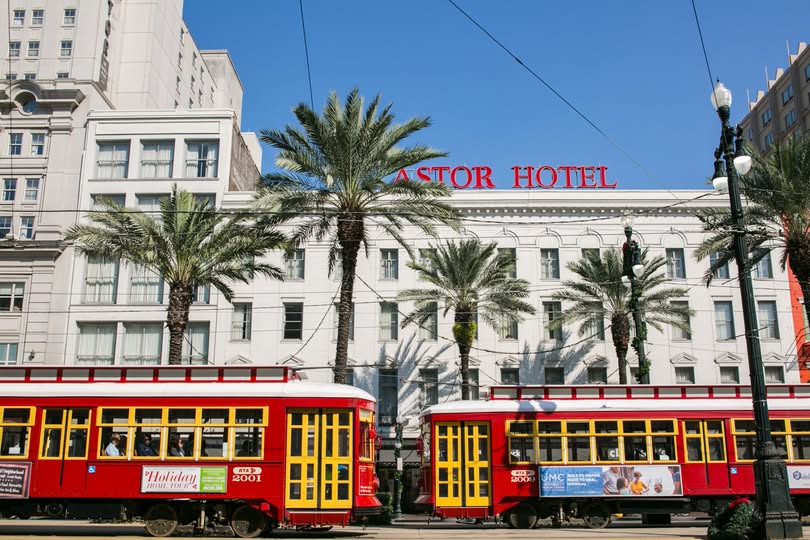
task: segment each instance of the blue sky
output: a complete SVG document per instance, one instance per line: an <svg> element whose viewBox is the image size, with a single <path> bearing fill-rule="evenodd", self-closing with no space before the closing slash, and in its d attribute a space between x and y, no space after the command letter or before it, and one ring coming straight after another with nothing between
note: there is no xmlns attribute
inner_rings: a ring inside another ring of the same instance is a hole
<svg viewBox="0 0 810 540"><path fill-rule="evenodd" d="M368 98L380 92L400 121L413 116L431 116L433 125L412 139L451 153L431 165L490 166L498 187L512 187L512 166L604 165L610 182L617 180L620 189L686 189L706 187L719 135L719 122L708 98L711 87L690 0L528 1L454 0L457 4L616 143L611 143L530 74L446 0L303 0L315 108L320 111L330 90L344 96L355 85ZM186 0L183 15L200 49L229 49L245 89L242 130L279 129L295 120L290 109L300 102L311 101L298 0L239 0L223 10L221 0ZM773 78L776 68L788 66L788 47L794 54L800 41L810 42L810 2L802 0L753 1L695 0L712 74L733 91L732 121L740 121L748 111L746 93L766 89L766 71ZM264 146L263 171L272 170L276 151Z"/></svg>

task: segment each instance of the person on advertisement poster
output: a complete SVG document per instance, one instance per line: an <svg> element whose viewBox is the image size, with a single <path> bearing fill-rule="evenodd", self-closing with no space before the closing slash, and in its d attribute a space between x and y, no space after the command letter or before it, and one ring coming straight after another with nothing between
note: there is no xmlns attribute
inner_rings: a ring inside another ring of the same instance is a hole
<svg viewBox="0 0 810 540"><path fill-rule="evenodd" d="M608 468L602 473L603 489L603 493L606 495L615 495L619 494L617 486L617 481L619 478L619 467L613 466Z"/></svg>
<svg viewBox="0 0 810 540"><path fill-rule="evenodd" d="M634 477L633 481L629 484L633 495L643 495L649 491L649 487L642 479L642 473L639 471L634 471L633 475Z"/></svg>

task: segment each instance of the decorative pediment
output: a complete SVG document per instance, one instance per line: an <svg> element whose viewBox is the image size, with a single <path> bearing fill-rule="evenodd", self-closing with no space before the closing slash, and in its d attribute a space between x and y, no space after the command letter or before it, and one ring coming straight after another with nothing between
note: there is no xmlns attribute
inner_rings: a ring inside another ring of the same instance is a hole
<svg viewBox="0 0 810 540"><path fill-rule="evenodd" d="M295 355L291 355L286 358L277 364L280 365L290 367L299 367L304 365L304 361L296 356Z"/></svg>
<svg viewBox="0 0 810 540"><path fill-rule="evenodd" d="M737 365L742 362L742 358L738 355L731 353L723 353L715 358L715 363L720 364L730 364Z"/></svg>
<svg viewBox="0 0 810 540"><path fill-rule="evenodd" d="M680 353L670 359L671 364L676 365L693 365L697 364L697 359L689 354L684 353Z"/></svg>
<svg viewBox="0 0 810 540"><path fill-rule="evenodd" d="M246 365L253 364L252 360L244 356L240 355L236 355L226 362L229 365Z"/></svg>
<svg viewBox="0 0 810 540"><path fill-rule="evenodd" d="M786 361L784 357L778 354L774 353L768 353L764 354L762 360L764 364L775 364L784 365Z"/></svg>

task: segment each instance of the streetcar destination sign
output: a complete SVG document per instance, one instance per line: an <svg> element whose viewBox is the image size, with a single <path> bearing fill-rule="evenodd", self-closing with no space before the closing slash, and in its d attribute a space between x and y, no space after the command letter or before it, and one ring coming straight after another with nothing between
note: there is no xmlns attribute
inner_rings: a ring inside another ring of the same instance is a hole
<svg viewBox="0 0 810 540"><path fill-rule="evenodd" d="M548 165L536 166L512 166L509 178L513 189L530 188L550 189L554 188L571 189L616 189L619 180L609 181L607 174L607 166L569 165L556 166ZM492 176L494 171L487 165L463 166L422 166L415 169L400 169L394 181L408 181L415 180L448 184L457 189L496 189Z"/></svg>

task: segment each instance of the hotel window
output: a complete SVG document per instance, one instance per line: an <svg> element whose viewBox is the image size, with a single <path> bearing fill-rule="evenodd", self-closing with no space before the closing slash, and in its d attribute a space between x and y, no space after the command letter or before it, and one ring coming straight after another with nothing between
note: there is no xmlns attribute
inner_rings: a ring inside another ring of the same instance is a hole
<svg viewBox="0 0 810 540"><path fill-rule="evenodd" d="M180 87L181 81L180 77L176 77L176 88L175 86L176 92L180 92Z"/></svg>
<svg viewBox="0 0 810 540"><path fill-rule="evenodd" d="M64 9L63 21L63 25L75 25L76 21L76 9L72 8Z"/></svg>
<svg viewBox="0 0 810 540"><path fill-rule="evenodd" d="M380 341L398 341L399 314L398 309L398 304L393 302L382 302L380 305Z"/></svg>
<svg viewBox="0 0 810 540"><path fill-rule="evenodd" d="M752 270L752 274L754 278L767 279L773 279L773 271L770 253L766 253L757 263L753 265Z"/></svg>
<svg viewBox="0 0 810 540"><path fill-rule="evenodd" d="M203 93L201 89L199 90L198 91L198 101L199 105L202 105L202 95Z"/></svg>
<svg viewBox="0 0 810 540"><path fill-rule="evenodd" d="M92 211L102 211L108 209L105 203L112 202L121 206L125 206L125 195L121 194L91 194L92 202Z"/></svg>
<svg viewBox="0 0 810 540"><path fill-rule="evenodd" d="M60 42L60 57L72 57L72 48L73 44L72 40L64 40Z"/></svg>
<svg viewBox="0 0 810 540"><path fill-rule="evenodd" d="M520 384L519 368L501 368L500 373L501 384L506 385L515 385Z"/></svg>
<svg viewBox="0 0 810 540"><path fill-rule="evenodd" d="M36 78L36 74L34 73L28 73L24 74L24 79L27 80L35 80ZM33 112L31 111L25 111L28 112Z"/></svg>
<svg viewBox="0 0 810 540"><path fill-rule="evenodd" d="M168 196L164 194L136 194L138 209L156 220L161 220L161 201L167 198Z"/></svg>
<svg viewBox="0 0 810 540"><path fill-rule="evenodd" d="M594 258L595 259L600 259L600 248L581 248L581 258L586 259Z"/></svg>
<svg viewBox="0 0 810 540"><path fill-rule="evenodd" d="M187 326L184 335L181 356L181 363L196 365L208 363L209 322L190 322Z"/></svg>
<svg viewBox="0 0 810 540"><path fill-rule="evenodd" d="M57 79L68 79L69 77L69 73L65 72L58 72L57 75Z"/></svg>
<svg viewBox="0 0 810 540"><path fill-rule="evenodd" d="M45 141L45 133L32 133L31 146L31 155L40 156L44 155Z"/></svg>
<svg viewBox="0 0 810 540"><path fill-rule="evenodd" d="M14 58L19 57L20 55L21 43L18 41L9 42L9 57Z"/></svg>
<svg viewBox="0 0 810 540"><path fill-rule="evenodd" d="M713 278L728 279L730 276L729 266L727 262L721 266L712 271ZM714 265L716 261L720 259L721 255L719 252L715 252L710 255L710 265Z"/></svg>
<svg viewBox="0 0 810 540"><path fill-rule="evenodd" d="M757 302L758 312L758 321L760 338L765 339L776 340L780 338L778 323L777 305L775 301L762 301Z"/></svg>
<svg viewBox="0 0 810 540"><path fill-rule="evenodd" d="M667 279L685 279L685 269L684 250L681 248L670 248L666 250L667 274Z"/></svg>
<svg viewBox="0 0 810 540"><path fill-rule="evenodd" d="M598 366L587 367L587 376L588 384L607 384L607 368Z"/></svg>
<svg viewBox="0 0 810 540"><path fill-rule="evenodd" d="M0 284L0 312L21 312L23 308L24 293L25 285L21 282L4 282Z"/></svg>
<svg viewBox="0 0 810 540"><path fill-rule="evenodd" d="M554 340L558 341L562 340L562 328L551 328L551 323L562 316L561 302L542 302L543 309L544 325L546 330L545 334L545 338L549 340Z"/></svg>
<svg viewBox="0 0 810 540"><path fill-rule="evenodd" d="M94 255L88 255L86 267L85 286L82 303L89 304L112 304L116 303L116 296L119 266L115 259Z"/></svg>
<svg viewBox="0 0 810 540"><path fill-rule="evenodd" d="M17 79L17 75L12 73L6 73L5 79L8 81L12 81Z"/></svg>
<svg viewBox="0 0 810 540"><path fill-rule="evenodd" d="M130 146L129 140L120 142L108 142L98 143L97 177L102 178L119 178L123 179L128 177L129 154Z"/></svg>
<svg viewBox="0 0 810 540"><path fill-rule="evenodd" d="M378 373L379 400L378 405L379 425L388 426L395 425L398 414L398 369L381 368Z"/></svg>
<svg viewBox="0 0 810 540"><path fill-rule="evenodd" d="M502 340L518 340L518 321L511 317L504 315L499 318L497 331L498 338Z"/></svg>
<svg viewBox="0 0 810 540"><path fill-rule="evenodd" d="M688 341L692 339L691 332L691 325L690 318L688 315L684 317L685 328L681 328L672 324L672 339L680 341ZM673 305L688 307L688 301L671 301Z"/></svg>
<svg viewBox="0 0 810 540"><path fill-rule="evenodd" d="M160 274L150 269L140 265L131 265L130 292L129 302L133 304L158 304L162 303L163 293L163 280Z"/></svg>
<svg viewBox="0 0 810 540"><path fill-rule="evenodd" d="M192 291L192 304L210 304L210 285L198 285L194 284Z"/></svg>
<svg viewBox="0 0 810 540"><path fill-rule="evenodd" d="M502 257L506 258L510 261L512 266L511 270L507 272L507 276L511 278L517 278L517 272L516 261L517 263L516 248L498 248L498 254Z"/></svg>
<svg viewBox="0 0 810 540"><path fill-rule="evenodd" d="M44 16L44 10L38 9L34 9L36 10L32 10L32 14L31 23L33 25L38 26L43 24Z"/></svg>
<svg viewBox="0 0 810 540"><path fill-rule="evenodd" d="M125 365L160 365L163 327L163 324L137 323L124 323L124 343L123 360Z"/></svg>
<svg viewBox="0 0 810 540"><path fill-rule="evenodd" d="M5 202L10 202L15 200L16 196L17 179L5 179L3 186L3 196L2 200Z"/></svg>
<svg viewBox="0 0 810 540"><path fill-rule="evenodd" d="M423 321L419 327L418 334L418 339L422 341L434 341L437 339L438 331L438 304L434 302L429 304L429 308L430 314L424 322Z"/></svg>
<svg viewBox="0 0 810 540"><path fill-rule="evenodd" d="M796 114L795 109L792 109L784 118L785 125L785 129L789 129L796 121Z"/></svg>
<svg viewBox="0 0 810 540"><path fill-rule="evenodd" d="M381 254L380 279L387 280L394 280L398 279L398 249L382 249Z"/></svg>
<svg viewBox="0 0 810 540"><path fill-rule="evenodd" d="M27 178L26 181L26 186L24 196L24 202L36 202L38 198L40 179L36 178Z"/></svg>
<svg viewBox="0 0 810 540"><path fill-rule="evenodd" d="M736 366L720 366L720 383L725 384L740 384L739 368Z"/></svg>
<svg viewBox="0 0 810 540"><path fill-rule="evenodd" d="M679 366L675 368L675 384L695 384L695 374L694 367L690 366Z"/></svg>
<svg viewBox="0 0 810 540"><path fill-rule="evenodd" d="M0 216L0 240L5 239L11 232L12 224L12 220L11 216Z"/></svg>
<svg viewBox="0 0 810 540"><path fill-rule="evenodd" d="M781 95L782 99L782 104L784 105L788 103L793 97L793 89L792 84L789 84L782 93Z"/></svg>
<svg viewBox="0 0 810 540"><path fill-rule="evenodd" d="M17 365L18 347L18 343L0 343L0 365L6 366Z"/></svg>
<svg viewBox="0 0 810 540"><path fill-rule="evenodd" d="M285 256L286 262L286 278L294 280L303 280L305 276L305 249L296 249Z"/></svg>
<svg viewBox="0 0 810 540"><path fill-rule="evenodd" d="M559 279L560 275L559 258L559 249L541 249L540 253L541 259L541 279Z"/></svg>
<svg viewBox="0 0 810 540"><path fill-rule="evenodd" d="M193 107L193 100L194 99L190 98L188 100L188 109L192 109Z"/></svg>
<svg viewBox="0 0 810 540"><path fill-rule="evenodd" d="M252 303L233 303L231 340L236 340L247 341L251 340L252 312Z"/></svg>
<svg viewBox="0 0 810 540"><path fill-rule="evenodd" d="M193 52L192 55L192 65L196 70L197 64L197 56L195 52Z"/></svg>
<svg viewBox="0 0 810 540"><path fill-rule="evenodd" d="M20 27L24 25L25 15L25 10L18 10L14 9L13 12L13 18L12 25L15 26L20 26Z"/></svg>
<svg viewBox="0 0 810 540"><path fill-rule="evenodd" d="M284 309L283 334L283 339L288 340L301 340L303 333L303 303L299 302L284 302Z"/></svg>
<svg viewBox="0 0 810 540"><path fill-rule="evenodd" d="M180 30L180 43L183 44L184 44L185 38L185 31L182 27Z"/></svg>
<svg viewBox="0 0 810 540"><path fill-rule="evenodd" d="M468 370L468 377L469 399L474 400L480 399L480 374L479 369L472 368Z"/></svg>
<svg viewBox="0 0 810 540"><path fill-rule="evenodd" d="M142 146L141 167L141 176L144 178L171 178L173 170L173 161L174 141L155 141L151 142L144 142Z"/></svg>
<svg viewBox="0 0 810 540"><path fill-rule="evenodd" d="M40 41L28 41L28 57L38 57L40 52Z"/></svg>
<svg viewBox="0 0 810 540"><path fill-rule="evenodd" d="M770 147L774 142L774 136L773 132L769 132L765 137L765 144L766 148Z"/></svg>
<svg viewBox="0 0 810 540"><path fill-rule="evenodd" d="M195 77L193 76L191 76L190 81L190 88L192 92L192 94L195 88Z"/></svg>
<svg viewBox="0 0 810 540"><path fill-rule="evenodd" d="M438 369L432 368L428 369L419 369L421 403L423 408L429 406L437 404L439 395L438 388Z"/></svg>
<svg viewBox="0 0 810 540"><path fill-rule="evenodd" d="M337 340L339 327L339 316L340 304L337 302L334 306L333 327L334 331L333 336L333 340ZM354 340L354 330L355 308L354 303L352 303L349 324L349 340L352 341Z"/></svg>
<svg viewBox="0 0 810 540"><path fill-rule="evenodd" d="M19 235L21 239L30 240L34 239L34 230L35 216L22 216L20 219L20 235Z"/></svg>
<svg viewBox="0 0 810 540"><path fill-rule="evenodd" d="M769 384L776 384L785 382L784 368L781 366L764 366L764 374L765 382Z"/></svg>
<svg viewBox="0 0 810 540"><path fill-rule="evenodd" d="M605 324L603 316L602 317L603 312L601 304L597 303L590 303L589 306L595 318L591 322L590 324L586 324L585 329L585 335L588 339L592 339L601 341L605 341Z"/></svg>
<svg viewBox="0 0 810 540"><path fill-rule="evenodd" d="M761 116L762 126L763 127L767 126L770 122L772 118L771 108L769 108L764 111L763 112Z"/></svg>
<svg viewBox="0 0 810 540"><path fill-rule="evenodd" d="M112 365L114 362L114 356L116 332L116 323L78 323L79 333L77 359L77 364L100 365Z"/></svg>
<svg viewBox="0 0 810 540"><path fill-rule="evenodd" d="M183 55L181 51L179 54L178 52L178 67L182 72L183 64Z"/></svg>
<svg viewBox="0 0 810 540"><path fill-rule="evenodd" d="M545 384L550 385L560 385L564 384L564 368L558 367L544 367L544 376Z"/></svg>
<svg viewBox="0 0 810 540"><path fill-rule="evenodd" d="M715 317L716 335L716 340L730 340L735 339L734 323L732 302L728 301L716 301L714 304Z"/></svg>
<svg viewBox="0 0 810 540"><path fill-rule="evenodd" d="M187 145L186 176L190 178L213 178L217 177L218 169L218 149L219 145L218 141L188 141ZM189 107L191 109L191 99Z"/></svg>
<svg viewBox="0 0 810 540"><path fill-rule="evenodd" d="M22 155L22 133L9 133L9 155Z"/></svg>

